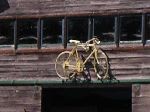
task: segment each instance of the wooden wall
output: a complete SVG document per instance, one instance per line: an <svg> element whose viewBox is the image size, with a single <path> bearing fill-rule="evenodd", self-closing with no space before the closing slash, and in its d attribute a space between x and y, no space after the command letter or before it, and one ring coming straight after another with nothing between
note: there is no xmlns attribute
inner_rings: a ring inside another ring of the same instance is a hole
<svg viewBox="0 0 150 112"><path fill-rule="evenodd" d="M150 109L150 85L149 84L145 85L147 84L144 85L140 84L142 85L139 84L137 85L133 85L132 88L132 112L148 112Z"/></svg>
<svg viewBox="0 0 150 112"><path fill-rule="evenodd" d="M55 71L54 63L56 58L60 52L56 50L57 51L53 50L53 52L45 50L44 52L44 49L40 51L36 50L29 50L25 52L25 51L20 49L15 53L6 54L8 53L1 52L0 59L0 80L4 80L8 79L12 80L19 79L24 79L51 80L61 80L57 75ZM148 79L150 78L149 73L150 75L150 59L149 61L150 55L150 50L149 46L145 46L145 47L138 45L135 47L129 46L131 47L118 47L120 48L112 47L108 48L107 45L102 49L105 51L109 58L110 70L111 74L115 76L118 80L142 79ZM94 75L93 78L95 77Z"/></svg>
<svg viewBox="0 0 150 112"><path fill-rule="evenodd" d="M0 0L0 19L7 18L11 18L38 17L59 16L81 16L107 15L133 13L150 13L150 1L146 0ZM4 51L0 49L0 80L43 80L62 81L56 74L54 67L55 60L59 52L42 51L35 50L33 51L29 49L26 53L22 50L15 52L14 51L8 52ZM107 46L104 47L104 50L107 54L109 58L110 68L111 74L118 80L150 79L150 46L143 47L140 45L136 46L132 45L128 47L129 46L117 48L113 47L107 48ZM28 112L41 112L41 87L31 86L0 86L0 111L5 112L24 112L24 108ZM150 101L149 97L150 89L149 85L132 85L132 112L147 112L149 109ZM95 79L95 76L91 77Z"/></svg>
<svg viewBox="0 0 150 112"><path fill-rule="evenodd" d="M14 17L12 18L19 17L28 17L51 16L64 16L83 15L95 15L99 14L104 15L118 14L131 13L141 13L150 12L150 1L146 0L2 0L1 4L0 5L0 16L1 18L6 17Z"/></svg>
<svg viewBox="0 0 150 112"><path fill-rule="evenodd" d="M149 61L150 55L150 50L149 48L145 49L141 47L140 49L136 48L129 47L125 46L128 47L124 49L124 50L120 48L120 50L110 51L107 53L110 58L110 69L113 75L118 79L148 79L150 78L149 73L150 75L150 59Z"/></svg>
<svg viewBox="0 0 150 112"><path fill-rule="evenodd" d="M23 86L0 86L0 111L3 112L41 112L41 88L36 86L25 86L27 87Z"/></svg>
<svg viewBox="0 0 150 112"><path fill-rule="evenodd" d="M41 87L37 86L0 86L0 111L5 112L25 112L24 110L26 110L26 112L37 112L41 112L41 107L42 101L41 96L42 92L41 91ZM148 84L136 84L132 85L132 112L148 112L146 111L150 109L150 96L149 98L150 92L150 85Z"/></svg>
<svg viewBox="0 0 150 112"><path fill-rule="evenodd" d="M47 54L38 54L16 55L1 55L0 58L0 79L8 79L12 80L19 79L39 79L43 80L48 79L50 80L51 79L53 80L55 78L57 79L56 73L54 67L55 60L56 54L52 54L51 53Z"/></svg>

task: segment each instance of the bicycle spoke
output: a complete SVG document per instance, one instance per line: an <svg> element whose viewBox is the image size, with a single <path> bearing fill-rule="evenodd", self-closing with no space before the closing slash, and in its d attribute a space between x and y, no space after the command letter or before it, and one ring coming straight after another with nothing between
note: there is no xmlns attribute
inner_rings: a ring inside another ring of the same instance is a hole
<svg viewBox="0 0 150 112"><path fill-rule="evenodd" d="M108 60L106 54L102 51L100 50L98 54L98 61L97 59L98 63L97 71L98 73L97 74L98 78L100 78L106 75L107 73L108 75Z"/></svg>
<svg viewBox="0 0 150 112"><path fill-rule="evenodd" d="M56 60L55 69L58 76L63 79L69 79L69 76L72 72L73 74L74 69L76 68L75 63L75 57L73 56L69 57L70 53L69 51L64 51L66 52L63 52L59 55L58 56Z"/></svg>
<svg viewBox="0 0 150 112"><path fill-rule="evenodd" d="M80 43L80 41L78 41L72 40L71 42L75 44L75 46L71 52L70 51L66 51L59 54L56 60L55 67L56 72L59 77L63 79L68 79L74 77L77 72L80 74L82 72L83 72L87 73L90 77L90 71L91 73L96 72L98 78L105 77L107 76L108 78L108 69L109 67L107 55L100 49L99 50L96 47L96 44L99 44L100 42L98 39L94 38L89 40L85 43ZM91 54L87 57L86 58L81 56L81 60L83 61L83 65L82 63L79 58L80 58L78 54L77 47L80 47L84 48L88 47L91 49L89 50ZM84 71L82 67L86 68L84 70ZM95 57L93 58L91 60L91 57ZM97 53L97 49L98 51ZM94 71L93 69L94 67Z"/></svg>

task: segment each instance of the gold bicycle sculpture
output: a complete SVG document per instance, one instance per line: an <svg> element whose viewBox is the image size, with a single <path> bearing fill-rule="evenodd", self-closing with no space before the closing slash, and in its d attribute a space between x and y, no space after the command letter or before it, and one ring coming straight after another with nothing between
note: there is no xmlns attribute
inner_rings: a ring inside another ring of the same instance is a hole
<svg viewBox="0 0 150 112"><path fill-rule="evenodd" d="M91 79L91 73L94 73L97 77L99 79L105 79L109 78L108 70L109 68L108 58L106 54L99 48L99 50L97 47L100 43L99 39L95 38L93 38L84 43L79 42L81 41L75 40L70 40L70 43L74 45L73 49L70 51L65 51L59 54L57 58L56 57L55 69L57 74L61 79L66 80L83 75L84 77L88 79L88 78ZM82 55L78 49L79 47L83 48L86 52L89 52L88 56L86 56L86 58ZM92 67L88 67L91 66L92 64ZM92 71L94 72L91 72Z"/></svg>

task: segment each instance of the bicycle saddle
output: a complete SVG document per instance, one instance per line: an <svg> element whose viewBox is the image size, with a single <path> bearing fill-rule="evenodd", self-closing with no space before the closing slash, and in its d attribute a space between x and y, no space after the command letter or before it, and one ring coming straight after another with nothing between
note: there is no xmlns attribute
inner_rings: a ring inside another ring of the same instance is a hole
<svg viewBox="0 0 150 112"><path fill-rule="evenodd" d="M70 44L71 43L79 44L81 42L78 40L69 40Z"/></svg>

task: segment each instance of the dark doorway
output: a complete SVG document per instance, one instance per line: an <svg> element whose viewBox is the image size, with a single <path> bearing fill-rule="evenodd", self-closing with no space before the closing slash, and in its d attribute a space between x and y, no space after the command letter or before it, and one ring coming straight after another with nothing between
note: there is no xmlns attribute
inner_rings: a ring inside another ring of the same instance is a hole
<svg viewBox="0 0 150 112"><path fill-rule="evenodd" d="M54 88L44 88L42 92L42 112L131 112L131 105L132 100L131 95L131 87L107 87L103 88Z"/></svg>

